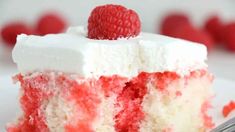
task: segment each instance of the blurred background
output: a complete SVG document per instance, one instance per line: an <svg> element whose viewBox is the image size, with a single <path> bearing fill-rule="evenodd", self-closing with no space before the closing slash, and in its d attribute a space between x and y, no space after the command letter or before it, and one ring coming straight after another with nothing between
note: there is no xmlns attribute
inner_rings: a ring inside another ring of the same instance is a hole
<svg viewBox="0 0 235 132"><path fill-rule="evenodd" d="M209 60L210 70L218 77L235 81L235 34L235 8L235 0L127 0L123 1L119 0L53 0L0 0L0 29L1 33L0 46L0 75L8 75L17 72L16 67L11 58L11 52L15 39L15 34L23 33L30 34L44 35L48 33L56 33L63 32L68 26L87 25L87 20L92 9L96 6L110 3L123 5L136 11L139 15L142 22L142 31L156 33L203 43L209 48Z"/></svg>

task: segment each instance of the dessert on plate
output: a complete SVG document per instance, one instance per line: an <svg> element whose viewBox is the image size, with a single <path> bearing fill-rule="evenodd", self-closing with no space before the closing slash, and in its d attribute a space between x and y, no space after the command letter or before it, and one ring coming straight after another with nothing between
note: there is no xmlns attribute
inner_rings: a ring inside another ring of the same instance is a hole
<svg viewBox="0 0 235 132"><path fill-rule="evenodd" d="M212 91L211 86L213 78L208 71L205 61L207 57L207 51L204 45L183 40L150 33L141 32L141 26L139 18L135 11L131 10L119 5L103 5L95 8L90 15L87 28L82 26L72 27L65 33L42 36L27 35L23 34L18 36L16 45L13 50L13 60L17 65L20 73L13 78L20 83L20 102L22 113L16 121L7 125L7 132L190 132L201 132L206 131L213 127L212 118L206 113L210 107L210 100L212 96Z"/></svg>

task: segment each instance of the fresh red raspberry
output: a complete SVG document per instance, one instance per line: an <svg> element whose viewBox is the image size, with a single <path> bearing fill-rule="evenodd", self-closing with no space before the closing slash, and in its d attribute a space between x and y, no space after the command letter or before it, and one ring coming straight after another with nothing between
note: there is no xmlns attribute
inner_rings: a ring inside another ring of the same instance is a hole
<svg viewBox="0 0 235 132"><path fill-rule="evenodd" d="M224 25L223 32L223 37L226 47L229 51L235 52L235 22L232 22L230 23L225 26Z"/></svg>
<svg viewBox="0 0 235 132"><path fill-rule="evenodd" d="M179 13L173 13L175 14L170 14L165 17L161 23L161 25L160 30L161 34L169 36L171 36L172 31L176 30L174 29L176 28L180 28L182 26L191 26L191 23L189 19L185 14Z"/></svg>
<svg viewBox="0 0 235 132"><path fill-rule="evenodd" d="M211 38L210 34L205 31L202 31L195 28L191 26L185 25L178 28L174 28L176 29L173 31L172 30L171 36L174 37L183 39L195 42L200 43L205 45L209 51L214 47L214 41L212 37Z"/></svg>
<svg viewBox="0 0 235 132"><path fill-rule="evenodd" d="M12 22L5 25L3 27L1 31L1 35L2 39L5 43L11 45L9 46L14 46L15 42L16 44L16 39L17 35L21 34L23 33L28 35L33 33L31 28L26 24L24 22L20 22L18 21L16 22Z"/></svg>
<svg viewBox="0 0 235 132"><path fill-rule="evenodd" d="M207 32L211 34L211 35L214 39L215 40L218 42L221 42L223 38L222 37L222 32L224 24L218 16L212 16L208 18L205 23L204 28Z"/></svg>
<svg viewBox="0 0 235 132"><path fill-rule="evenodd" d="M235 110L235 102L233 101L231 101L223 107L222 113L224 117L227 117L231 112Z"/></svg>
<svg viewBox="0 0 235 132"><path fill-rule="evenodd" d="M226 36L226 47L228 51L235 52L235 30L233 33Z"/></svg>
<svg viewBox="0 0 235 132"><path fill-rule="evenodd" d="M193 26L189 25L182 25L177 27L176 27L172 29L171 30L167 36L175 37L180 38L184 38L182 37L186 38L191 37L193 32L194 34L196 31L196 30Z"/></svg>
<svg viewBox="0 0 235 132"><path fill-rule="evenodd" d="M36 25L36 32L40 35L44 35L52 33L60 33L64 31L67 27L67 23L63 17L55 13L47 13L43 15L42 15L39 19Z"/></svg>
<svg viewBox="0 0 235 132"><path fill-rule="evenodd" d="M109 4L107 5L99 6L94 9L93 10L88 20L88 38L93 39L104 39L115 40L119 38L127 38L136 36L140 33L141 27L141 23L138 14L134 11L130 9L128 9L120 5L115 5Z"/></svg>
<svg viewBox="0 0 235 132"><path fill-rule="evenodd" d="M195 42L197 42L203 44L207 47L208 51L212 50L214 47L215 42L212 36L207 32L203 30L198 30L195 34Z"/></svg>

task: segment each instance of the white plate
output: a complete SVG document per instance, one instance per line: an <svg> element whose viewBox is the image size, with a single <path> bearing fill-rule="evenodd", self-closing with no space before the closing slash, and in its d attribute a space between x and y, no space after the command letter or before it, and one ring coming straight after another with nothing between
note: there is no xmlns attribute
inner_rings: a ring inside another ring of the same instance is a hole
<svg viewBox="0 0 235 132"><path fill-rule="evenodd" d="M13 84L10 76L0 76L0 132L4 131L5 125L6 123L11 121L15 119L20 110L17 102L18 88L18 86ZM217 125L227 119L223 118L221 111L224 105L230 101L231 100L235 100L235 82L230 81L223 79L216 79L214 83L214 90L216 94L216 96L213 101L213 105L214 107L210 112L210 113L213 117L213 121L214 120ZM233 115L235 115L235 111L230 115L229 119Z"/></svg>

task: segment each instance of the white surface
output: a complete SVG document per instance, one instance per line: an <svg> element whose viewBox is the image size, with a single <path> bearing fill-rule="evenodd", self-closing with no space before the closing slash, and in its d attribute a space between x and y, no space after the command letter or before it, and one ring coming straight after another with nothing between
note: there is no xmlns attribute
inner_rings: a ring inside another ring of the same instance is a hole
<svg viewBox="0 0 235 132"><path fill-rule="evenodd" d="M0 131L3 132L6 123L14 120L19 113L19 107L17 102L18 90L18 86L13 84L11 80L11 75L6 75L8 76L0 76L0 101L1 99L0 106ZM221 113L222 107L230 101L235 99L235 84L234 82L222 79L216 79L214 83L214 90L216 94L216 96L214 100L213 101L213 105L214 107L210 112L213 117L214 120L217 124L223 122L224 120L228 119L234 115L235 115L235 112L231 114L232 115L227 118L223 118Z"/></svg>
<svg viewBox="0 0 235 132"><path fill-rule="evenodd" d="M87 38L87 32L85 31L86 27L71 27L68 33L56 34L52 34L41 37L41 36L28 35L23 34L18 36L16 45L14 48L12 53L13 57L13 61L17 64L18 68L21 73L28 73L36 71L57 71L69 73L75 73L85 77L99 76L103 75L107 76L111 76L116 74L127 77L132 77L138 75L141 71L150 72L160 72L169 71L178 73L180 75L186 75L195 70L208 68L205 62L207 58L207 51L204 45L183 40L160 35L141 32L137 37L129 38L123 38L116 40L96 40Z"/></svg>
<svg viewBox="0 0 235 132"><path fill-rule="evenodd" d="M208 58L208 63L209 69L216 77L223 78L231 80L235 82L235 53L231 53L222 49L218 50L217 48L217 50L210 52Z"/></svg>
<svg viewBox="0 0 235 132"><path fill-rule="evenodd" d="M13 85L13 83L10 75L6 76L0 76L0 101L1 99L0 106L0 132L4 132L5 131L4 129L7 122L11 121L15 121L15 117L17 117L20 113L20 109L18 103L18 95L19 89L17 85Z"/></svg>

